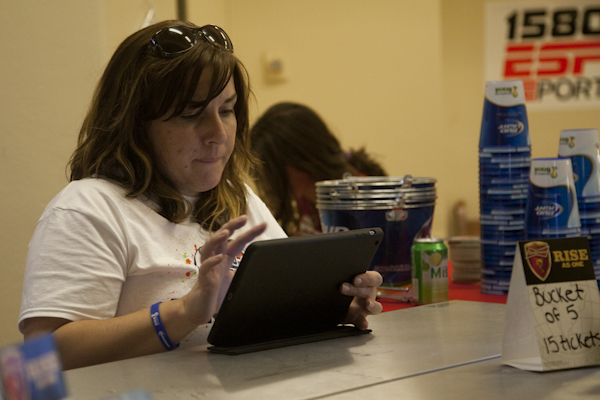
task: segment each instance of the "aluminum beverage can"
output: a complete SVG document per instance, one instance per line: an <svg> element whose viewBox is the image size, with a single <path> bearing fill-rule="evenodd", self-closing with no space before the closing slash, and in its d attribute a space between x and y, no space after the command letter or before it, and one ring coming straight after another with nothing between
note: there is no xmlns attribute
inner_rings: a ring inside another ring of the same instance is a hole
<svg viewBox="0 0 600 400"><path fill-rule="evenodd" d="M411 299L412 303L425 304L448 301L448 267L447 248L441 239L437 238L417 238L411 248L412 280L412 295Z"/></svg>

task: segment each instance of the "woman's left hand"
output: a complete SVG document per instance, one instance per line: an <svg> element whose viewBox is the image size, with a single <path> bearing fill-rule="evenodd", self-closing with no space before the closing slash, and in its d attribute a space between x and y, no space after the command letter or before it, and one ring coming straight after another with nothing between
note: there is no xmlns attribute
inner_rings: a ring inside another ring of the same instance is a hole
<svg viewBox="0 0 600 400"><path fill-rule="evenodd" d="M352 324L361 329L367 329L368 325L367 316L381 313L383 306L376 299L377 287L381 285L383 281L382 275L375 271L369 271L356 276L353 280L352 284L346 283L342 284L340 289L342 294L349 295L354 297L347 314L344 323Z"/></svg>

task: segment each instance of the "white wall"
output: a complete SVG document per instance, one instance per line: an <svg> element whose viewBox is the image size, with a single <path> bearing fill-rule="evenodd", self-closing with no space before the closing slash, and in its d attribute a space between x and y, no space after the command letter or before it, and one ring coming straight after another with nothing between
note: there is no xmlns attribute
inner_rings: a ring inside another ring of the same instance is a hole
<svg viewBox="0 0 600 400"><path fill-rule="evenodd" d="M452 141L443 134L442 73L442 42L440 4L438 0L383 0L367 2L360 0L308 0L296 1L256 0L251 2L234 0L231 15L231 35L237 53L248 69L257 101L257 114L278 101L290 100L307 104L319 112L346 148L366 146L367 151L378 157L390 175L406 175L437 178L440 203L434 221L434 234L444 236L447 229L447 208L444 202L453 174L446 168L438 168L450 158L445 150ZM287 80L274 83L266 79L262 62L264 55L280 57L284 64Z"/></svg>
<svg viewBox="0 0 600 400"><path fill-rule="evenodd" d="M22 340L17 325L27 247L37 221L46 205L67 183L66 165L75 146L79 129L89 103L95 85L108 59L120 41L127 35L138 29L146 14L148 4L147 0L105 0L3 0L0 16L0 36L4 39L0 69L0 258L0 345ZM158 17L175 18L175 3L170 0L154 1Z"/></svg>
<svg viewBox="0 0 600 400"><path fill-rule="evenodd" d="M4 38L2 61L0 65L0 168L2 172L0 176L0 253L2 257L0 288L0 344L21 339L16 327L27 246L37 220L46 204L66 183L65 166L74 147L79 124L84 113L94 83L99 73L98 66L102 61L98 48L105 46L104 8L101 2L73 0L60 2L60 6L50 1L12 0L3 2L0 18L0 36ZM73 33L85 29L85 34L74 38Z"/></svg>

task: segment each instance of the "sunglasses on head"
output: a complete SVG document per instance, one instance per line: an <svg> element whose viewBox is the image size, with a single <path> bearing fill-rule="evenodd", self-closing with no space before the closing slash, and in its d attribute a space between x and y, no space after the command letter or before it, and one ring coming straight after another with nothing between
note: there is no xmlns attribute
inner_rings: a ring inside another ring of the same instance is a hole
<svg viewBox="0 0 600 400"><path fill-rule="evenodd" d="M177 56L190 50L197 44L200 38L218 48L233 52L233 45L228 35L219 27L215 25L206 25L199 28L195 28L179 25L177 25L159 30L151 39L146 52L151 55L161 58L168 58Z"/></svg>

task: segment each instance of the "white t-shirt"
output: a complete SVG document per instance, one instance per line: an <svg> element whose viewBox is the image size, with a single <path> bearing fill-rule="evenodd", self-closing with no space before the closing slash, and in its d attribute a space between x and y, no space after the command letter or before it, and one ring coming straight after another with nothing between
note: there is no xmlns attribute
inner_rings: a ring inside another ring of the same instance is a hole
<svg viewBox="0 0 600 400"><path fill-rule="evenodd" d="M55 197L46 208L39 220L28 249L19 325L20 330L24 319L35 317L53 317L71 320L102 319L128 314L147 307L157 302L179 298L188 293L196 281L200 257L199 251L209 234L195 222L172 223L153 210L156 206L151 202L126 197L124 188L114 182L103 179L88 178L72 182ZM266 221L268 229L255 240L281 238L286 236L264 203L247 186L247 224L232 236ZM211 324L207 322L182 340L181 347L205 344Z"/></svg>

